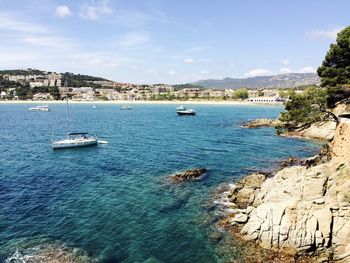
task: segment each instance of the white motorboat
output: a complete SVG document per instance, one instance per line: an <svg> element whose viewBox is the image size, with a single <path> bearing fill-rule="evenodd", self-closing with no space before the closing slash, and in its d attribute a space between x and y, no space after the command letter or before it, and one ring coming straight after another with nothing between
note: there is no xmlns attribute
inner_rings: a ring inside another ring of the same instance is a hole
<svg viewBox="0 0 350 263"><path fill-rule="evenodd" d="M125 105L121 106L120 110L131 110L133 107L129 105Z"/></svg>
<svg viewBox="0 0 350 263"><path fill-rule="evenodd" d="M187 109L183 106L178 107L176 109L176 113L181 116L182 115L194 115L196 114L195 110L191 109Z"/></svg>
<svg viewBox="0 0 350 263"><path fill-rule="evenodd" d="M48 105L44 105L42 106L38 106L32 107L27 110L32 111L42 111L47 112L51 110L48 108Z"/></svg>

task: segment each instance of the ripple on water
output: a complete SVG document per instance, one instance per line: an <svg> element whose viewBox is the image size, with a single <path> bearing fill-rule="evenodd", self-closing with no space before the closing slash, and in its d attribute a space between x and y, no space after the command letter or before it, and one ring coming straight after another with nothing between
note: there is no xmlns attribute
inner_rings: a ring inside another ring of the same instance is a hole
<svg viewBox="0 0 350 263"><path fill-rule="evenodd" d="M214 242L208 237L212 234L211 227L217 215L206 206L209 194L221 183L230 182L253 168L267 168L280 159L292 155L302 157L316 152L319 146L302 140L275 137L273 129L244 130L239 125L242 120L277 116L282 108L266 107L211 106L195 105L198 115L194 118L183 118L176 116L174 105L136 105L131 112L120 111L117 105L101 105L98 110L92 110L91 105L72 105L72 125L83 130L95 130L103 138L108 140L109 144L100 147L59 151L52 151L49 144L53 123L53 118L60 105L51 105L52 112L48 114L27 113L26 105L0 105L0 150L1 167L0 171L0 254L10 256L18 249L22 256L32 253L31 248L47 249L53 243L41 239L59 240L60 244L69 244L62 250L54 248L53 250L71 252L78 248L91 258L103 262L225 262L228 254L239 262L240 248L235 247L232 256L228 251L228 246L221 250L223 242ZM171 185L166 179L170 174L195 167L205 167L211 171L199 181ZM57 124L63 133L63 121Z"/></svg>

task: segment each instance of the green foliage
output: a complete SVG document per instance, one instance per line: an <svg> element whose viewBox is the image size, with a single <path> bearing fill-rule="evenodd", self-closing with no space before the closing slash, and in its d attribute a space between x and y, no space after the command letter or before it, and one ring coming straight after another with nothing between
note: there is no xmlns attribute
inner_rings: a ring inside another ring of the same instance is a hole
<svg viewBox="0 0 350 263"><path fill-rule="evenodd" d="M313 123L323 120L328 114L326 102L327 98L327 93L326 89L312 87L307 89L301 94L296 94L295 92L290 96L290 100L286 103L285 107L286 111L281 113L281 115L279 119L283 124L277 127L277 132L280 133L297 129L309 127Z"/></svg>
<svg viewBox="0 0 350 263"><path fill-rule="evenodd" d="M248 98L248 89L246 88L240 88L242 89L238 89L233 92L233 98L236 99L241 99L243 100Z"/></svg>
<svg viewBox="0 0 350 263"><path fill-rule="evenodd" d="M28 87L20 86L15 89L15 95L19 97L17 98L21 100L32 99L33 95L33 94L32 90Z"/></svg>
<svg viewBox="0 0 350 263"><path fill-rule="evenodd" d="M28 75L44 75L45 72L40 70L34 69L19 69L21 70L15 69L17 70L0 70L0 75L23 75L27 76Z"/></svg>
<svg viewBox="0 0 350 263"><path fill-rule="evenodd" d="M154 100L173 100L177 97L175 95L169 92L165 93L159 94L153 94L151 98L149 99Z"/></svg>
<svg viewBox="0 0 350 263"><path fill-rule="evenodd" d="M109 100L107 96L105 95L101 95L100 98L101 100L105 101Z"/></svg>
<svg viewBox="0 0 350 263"><path fill-rule="evenodd" d="M338 33L336 44L331 44L330 47L322 64L317 71L321 79L321 87L328 87L328 106L333 107L338 101L350 98L350 92L348 87L343 88L350 85L350 26Z"/></svg>
<svg viewBox="0 0 350 263"><path fill-rule="evenodd" d="M9 81L9 80L3 78L3 76L0 76L0 92L6 90L10 88L19 88L24 86L24 85L18 82L13 81Z"/></svg>
<svg viewBox="0 0 350 263"><path fill-rule="evenodd" d="M67 73L62 74L62 80L63 82L67 80L67 85L71 87L91 87L94 89L103 87L101 85L93 83L92 81L105 81L107 80L99 77L88 76L90 75L74 74L69 72L65 72Z"/></svg>

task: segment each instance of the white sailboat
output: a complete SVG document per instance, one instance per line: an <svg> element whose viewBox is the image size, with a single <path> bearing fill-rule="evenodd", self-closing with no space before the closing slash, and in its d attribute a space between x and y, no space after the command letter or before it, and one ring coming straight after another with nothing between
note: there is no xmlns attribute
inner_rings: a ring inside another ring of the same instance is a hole
<svg viewBox="0 0 350 263"><path fill-rule="evenodd" d="M66 92L66 104L67 126L67 138L55 141L56 140L52 140L51 144L53 149L59 149L70 148L81 147L97 145L98 141L99 143L97 136L89 134L88 132L72 132L70 131L69 118L68 95L67 81L65 82ZM55 130L55 128L52 135L53 139L54 138Z"/></svg>

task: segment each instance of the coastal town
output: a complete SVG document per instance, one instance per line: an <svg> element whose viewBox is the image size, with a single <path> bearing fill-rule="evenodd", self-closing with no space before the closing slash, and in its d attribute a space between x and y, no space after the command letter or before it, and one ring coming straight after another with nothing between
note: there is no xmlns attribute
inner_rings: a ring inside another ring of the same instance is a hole
<svg viewBox="0 0 350 263"><path fill-rule="evenodd" d="M159 84L136 84L119 82L82 75L74 75L73 73L64 73L66 74L28 69L25 70L9 71L4 74L0 73L0 100L21 100L42 101L59 100L68 96L71 100L78 101L155 101L162 100L167 101L176 100L183 101L190 100L235 101L244 101L248 103L260 104L281 104L288 99L288 92L292 90L297 93L302 93L307 85L294 86L288 88L274 87L267 87L250 88L246 87L236 88L205 88L198 85L188 84L181 85ZM73 79L74 86L68 81L67 87L64 85L67 78ZM81 79L81 76L85 76L84 80L77 82L76 79ZM316 79L313 85L318 84Z"/></svg>

